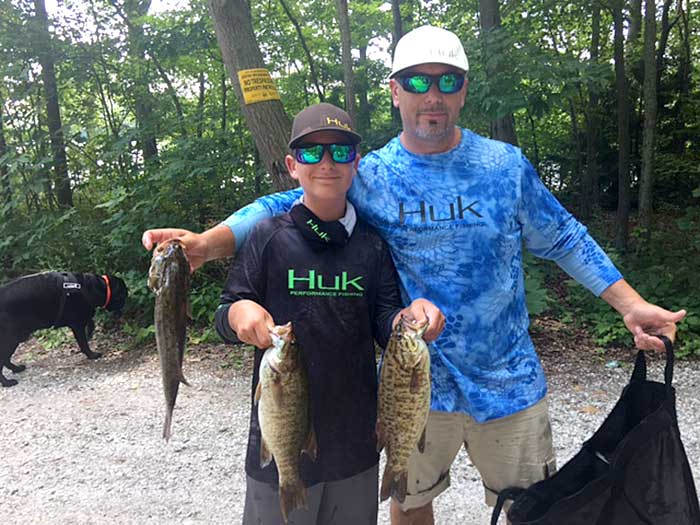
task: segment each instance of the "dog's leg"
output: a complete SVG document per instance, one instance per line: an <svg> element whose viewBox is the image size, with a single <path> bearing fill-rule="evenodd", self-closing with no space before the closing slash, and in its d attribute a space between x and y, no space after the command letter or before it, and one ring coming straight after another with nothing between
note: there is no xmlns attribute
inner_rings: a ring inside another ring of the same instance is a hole
<svg viewBox="0 0 700 525"><path fill-rule="evenodd" d="M0 342L0 384L4 387L10 387L16 385L18 382L14 379L8 379L1 373L4 366L14 372L23 371L26 367L22 365L20 366L12 364L10 361L12 355L17 348L18 342L14 341L6 341L4 342Z"/></svg>
<svg viewBox="0 0 700 525"><path fill-rule="evenodd" d="M85 330L87 341L91 340L94 332L95 326L94 320L91 317L87 322Z"/></svg>
<svg viewBox="0 0 700 525"><path fill-rule="evenodd" d="M72 330L77 341L80 349L89 359L97 359L103 355L100 353L94 352L90 350L87 338L86 336L85 325L75 327L71 325L71 330Z"/></svg>
<svg viewBox="0 0 700 525"><path fill-rule="evenodd" d="M26 370L26 365L17 365L12 363L8 360L5 364L5 366L13 372L18 373L22 372Z"/></svg>

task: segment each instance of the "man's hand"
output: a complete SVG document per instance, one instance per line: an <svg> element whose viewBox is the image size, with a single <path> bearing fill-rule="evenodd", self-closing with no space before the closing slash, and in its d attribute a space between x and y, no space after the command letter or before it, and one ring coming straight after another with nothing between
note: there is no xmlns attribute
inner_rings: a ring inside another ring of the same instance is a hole
<svg viewBox="0 0 700 525"><path fill-rule="evenodd" d="M641 303L635 304L623 318L625 325L634 336L635 346L640 349L647 350L657 350L661 351L665 349L663 342L652 335L664 335L674 342L676 331L676 323L681 321L686 316L686 310L681 310L674 312L669 311L644 301Z"/></svg>
<svg viewBox="0 0 700 525"><path fill-rule="evenodd" d="M275 325L273 318L267 310L254 301L248 300L240 300L231 305L228 312L228 321L231 329L235 331L239 339L244 342L255 346L262 349L267 348L272 345L272 340L270 335L270 331Z"/></svg>
<svg viewBox="0 0 700 525"><path fill-rule="evenodd" d="M423 339L427 342L434 341L441 333L445 325L445 318L440 309L431 302L422 298L415 300L408 306L400 311L393 320L392 327L395 327L402 315L417 322L423 322L427 316L429 321L429 325L423 335Z"/></svg>
<svg viewBox="0 0 700 525"><path fill-rule="evenodd" d="M235 238L229 227L218 225L199 234L184 229L168 228L146 230L142 236L142 244L146 250L150 250L156 245L172 239L179 239L183 245L190 264L190 271L194 271L210 260L226 257L233 254L235 247Z"/></svg>
<svg viewBox="0 0 700 525"><path fill-rule="evenodd" d="M622 315L624 323L633 336L636 347L643 350L658 350L662 352L665 348L663 342L653 335L664 335L672 341L675 339L676 323L682 320L686 314L686 310L680 310L675 313L652 304L643 299L625 280L621 279L610 286L601 294L601 298L613 307Z"/></svg>

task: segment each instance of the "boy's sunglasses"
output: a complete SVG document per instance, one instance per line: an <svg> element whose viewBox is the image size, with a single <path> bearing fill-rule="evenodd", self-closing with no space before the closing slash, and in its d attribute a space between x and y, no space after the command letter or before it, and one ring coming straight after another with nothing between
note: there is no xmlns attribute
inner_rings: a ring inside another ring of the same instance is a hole
<svg viewBox="0 0 700 525"><path fill-rule="evenodd" d="M446 73L439 75L416 74L397 77L399 82L405 91L416 94L424 94L428 92L433 83L437 81L437 85L440 92L446 94L452 94L458 92L464 84L465 78L463 74L455 73Z"/></svg>
<svg viewBox="0 0 700 525"><path fill-rule="evenodd" d="M295 148L295 157L297 161L303 164L315 164L320 163L324 155L324 151L328 151L333 161L337 163L346 164L355 160L356 156L356 149L355 145L349 144L315 144L313 145L303 145Z"/></svg>

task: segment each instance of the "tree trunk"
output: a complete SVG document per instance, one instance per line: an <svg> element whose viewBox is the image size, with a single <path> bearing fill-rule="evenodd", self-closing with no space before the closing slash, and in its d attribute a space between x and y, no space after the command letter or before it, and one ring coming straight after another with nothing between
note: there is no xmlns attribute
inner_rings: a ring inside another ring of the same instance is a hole
<svg viewBox="0 0 700 525"><path fill-rule="evenodd" d="M678 62L676 81L678 88L677 101L674 110L676 117L676 130L674 134L673 145L673 151L679 155L684 155L687 150L688 131L686 125L687 116L686 109L690 93L691 83L691 46L690 42L691 34L689 27L690 6L687 1L687 9L683 9L683 0L679 0L677 9L679 18L681 22L680 26Z"/></svg>
<svg viewBox="0 0 700 525"><path fill-rule="evenodd" d="M142 24L132 22L146 15L152 0L124 0L123 11L116 0L112 0L112 4L121 15L127 27L128 53L136 69L136 75L134 82L133 97L137 124L139 129L139 140L143 155L145 164L157 163L158 150L156 136L156 125L153 110L152 95L150 91L149 78L146 65L145 50L145 38Z"/></svg>
<svg viewBox="0 0 700 525"><path fill-rule="evenodd" d="M183 137L187 135L187 131L185 125L185 118L183 109L176 91L167 73L161 65L154 52L150 50L149 55L157 70L161 79L166 84L167 90L173 102L176 112L180 132Z"/></svg>
<svg viewBox="0 0 700 525"><path fill-rule="evenodd" d="M624 252L627 246L630 199L630 179L629 168L630 144L628 82L625 73L624 43L622 7L625 0L615 0L613 4L614 34L614 53L617 101L618 149L618 207L617 212L615 246L620 252Z"/></svg>
<svg viewBox="0 0 700 525"><path fill-rule="evenodd" d="M198 77L199 75L199 94L198 99L197 122L197 136L200 140L203 135L204 117L205 95L206 91L205 79L205 75L203 71L200 71Z"/></svg>
<svg viewBox="0 0 700 525"><path fill-rule="evenodd" d="M630 20L627 41L628 45L633 45L637 43L641 34L642 24L642 0L630 0Z"/></svg>
<svg viewBox="0 0 700 525"><path fill-rule="evenodd" d="M581 180L581 192L582 196L580 213L582 220L586 221L591 218L593 211L599 204L599 186L598 155L600 121L599 110L599 97L598 88L594 83L590 83L588 87L589 98L586 116L586 169ZM590 62L592 66L596 66L598 62L600 42L600 29L601 7L598 0L593 0L591 4L592 14L592 20L590 54Z"/></svg>
<svg viewBox="0 0 700 525"><path fill-rule="evenodd" d="M392 40L390 47L390 52L393 61L393 55L396 45L403 35L403 24L400 7L403 0L391 0L392 14L393 23ZM391 96L386 99L389 101L393 127L400 129L402 125L401 122L400 111L391 102Z"/></svg>
<svg viewBox="0 0 700 525"><path fill-rule="evenodd" d="M249 104L245 104L237 73L241 70L266 67L254 34L249 6L245 0L207 0L213 18L217 39L237 97L241 106L241 110L274 185L275 189L280 190L295 187L295 182L288 175L284 161L287 150L287 144L291 128L291 123L280 100L268 100Z"/></svg>
<svg viewBox="0 0 700 525"><path fill-rule="evenodd" d="M484 56L488 58L489 52L487 40L489 32L501 26L498 0L479 0L480 17L484 50ZM508 114L498 117L491 121L490 128L490 132L491 138L512 144L518 146L514 118L512 112ZM487 77L493 77L498 73L488 66L489 62L486 58Z"/></svg>
<svg viewBox="0 0 700 525"><path fill-rule="evenodd" d="M657 101L658 103L659 89L664 68L664 57L671 29L678 21L680 17L676 17L672 22L669 19L669 11L673 0L664 0L661 19L661 26L659 38L659 42L656 53L656 70L657 74L656 78L657 94Z"/></svg>
<svg viewBox="0 0 700 525"><path fill-rule="evenodd" d="M221 73L221 90L222 94L221 117L221 130L225 132L227 128L227 99L228 87L226 81L226 70L224 66Z"/></svg>
<svg viewBox="0 0 700 525"><path fill-rule="evenodd" d="M534 155L533 164L537 172L539 172L540 164L540 159L538 142L536 132L536 127L534 119L531 112L526 108L527 117L530 123L532 138Z"/></svg>
<svg viewBox="0 0 700 525"><path fill-rule="evenodd" d="M54 64L54 59L44 0L34 0L36 12L37 30L36 50L42 69L41 74L46 102L47 122L50 135L53 164L53 181L55 185L58 204L61 208L68 208L73 206L73 198L68 171L66 152L61 120Z"/></svg>
<svg viewBox="0 0 700 525"><path fill-rule="evenodd" d="M655 47L656 43L656 0L645 0L644 59L645 68L644 83L644 102L645 106L642 155L642 164L640 182L639 207L640 222L646 242L650 239L652 219L653 167L654 157L655 132L657 113L657 104L656 81L657 75Z"/></svg>
<svg viewBox="0 0 700 525"><path fill-rule="evenodd" d="M3 111L4 107L4 101L0 96L0 194L2 197L0 200L0 210L4 209L4 211L0 211L0 217L4 223L10 219L12 207L10 205L12 197L11 187L9 177L9 173L6 165L2 161L3 157L7 154L7 146L4 133Z"/></svg>
<svg viewBox="0 0 700 525"><path fill-rule="evenodd" d="M311 78L319 97L319 102L324 102L325 98L324 93L321 87L318 74L315 67L315 62L301 30L301 27L284 0L279 0L284 10L294 27L300 42L305 53L309 64ZM247 12L251 12L249 8Z"/></svg>
<svg viewBox="0 0 700 525"><path fill-rule="evenodd" d="M341 34L342 54L342 60L344 72L345 92L345 108L354 124L357 125L357 110L355 101L354 80L353 70L351 34L348 12L348 4L347 0L336 0L336 6Z"/></svg>
<svg viewBox="0 0 700 525"><path fill-rule="evenodd" d="M368 95L367 66L367 44L360 46L359 53L360 53L359 72L357 79L359 107L358 112L358 120L356 124L361 134L365 133L370 130L371 124L371 108Z"/></svg>
<svg viewBox="0 0 700 525"><path fill-rule="evenodd" d="M392 38L392 42L390 48L390 53L393 58L393 52L395 48L397 43L403 35L403 25L401 15L400 5L403 0L392 0L391 2L393 25Z"/></svg>
<svg viewBox="0 0 700 525"><path fill-rule="evenodd" d="M580 133L578 123L578 117L573 98L568 98L569 106L569 110L571 122L571 129L572 143L574 150L574 157L575 175L578 180L572 181L572 187L580 187L583 170L583 163L582 158L583 154L581 150L580 137Z"/></svg>

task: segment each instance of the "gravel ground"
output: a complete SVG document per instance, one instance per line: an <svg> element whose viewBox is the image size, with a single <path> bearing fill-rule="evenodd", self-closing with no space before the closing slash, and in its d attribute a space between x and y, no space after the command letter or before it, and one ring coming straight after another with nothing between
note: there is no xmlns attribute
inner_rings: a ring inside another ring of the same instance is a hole
<svg viewBox="0 0 700 525"><path fill-rule="evenodd" d="M244 459L250 395L250 354L232 361L231 349L218 344L189 348L185 372L193 387L181 389L174 415L173 436L169 444L160 439L164 411L157 356L153 347L124 351L110 349L110 339L98 332L91 346L107 355L97 361L89 361L70 345L47 351L33 339L19 348L13 361L29 365L27 371L19 375L19 385L0 390L3 418L0 435L3 464L0 492L5 523L80 524L209 524L240 523L244 493ZM540 345L549 381L551 414L558 461L561 466L597 428L616 401L631 372L631 353L606 354L603 359L549 339ZM436 524L488 524L489 516L478 475L463 451L452 469L452 487L435 501ZM695 477L696 487L700 484L700 361L678 363L675 376L681 432ZM657 359L649 369L652 378L662 378L661 362ZM379 524L388 524L388 504L381 504ZM615 357L622 363L617 369L604 366Z"/></svg>

